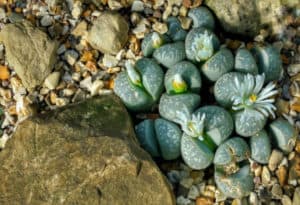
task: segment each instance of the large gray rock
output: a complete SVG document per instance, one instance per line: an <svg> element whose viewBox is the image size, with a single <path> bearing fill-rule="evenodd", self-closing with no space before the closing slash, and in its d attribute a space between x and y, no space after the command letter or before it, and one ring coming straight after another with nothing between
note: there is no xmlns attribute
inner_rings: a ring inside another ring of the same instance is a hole
<svg viewBox="0 0 300 205"><path fill-rule="evenodd" d="M280 12L282 4L280 0L217 0L206 0L205 4L214 12L221 24L224 29L229 32L249 36L254 36L259 34L260 29L266 27L270 27L271 31L275 33L280 31L275 31L274 29L278 23L278 17L280 20Z"/></svg>
<svg viewBox="0 0 300 205"><path fill-rule="evenodd" d="M28 204L32 205L49 204L68 204L92 205L96 204L107 205L141 204L166 205L171 205L175 204L172 192L166 180L148 154L140 148L135 138L129 115L117 97L112 95L88 100L82 103L57 110L47 114L33 117L21 123L12 139L8 141L5 148L0 154L1 165L0 170L0 204Z"/></svg>
<svg viewBox="0 0 300 205"><path fill-rule="evenodd" d="M124 18L120 14L113 12L103 12L93 23L92 27L88 34L88 41L94 48L99 50L104 53L116 54L123 48L127 41L128 37L129 26Z"/></svg>
<svg viewBox="0 0 300 205"><path fill-rule="evenodd" d="M41 84L43 81L51 71L56 61L56 52L58 44L56 41L53 41L48 38L47 34L35 27L28 21L24 21L26 20L13 24L6 24L0 33L0 42L3 42L5 46L6 58L10 66L14 68L16 72L21 79L24 86L29 90L31 90L35 87Z"/></svg>

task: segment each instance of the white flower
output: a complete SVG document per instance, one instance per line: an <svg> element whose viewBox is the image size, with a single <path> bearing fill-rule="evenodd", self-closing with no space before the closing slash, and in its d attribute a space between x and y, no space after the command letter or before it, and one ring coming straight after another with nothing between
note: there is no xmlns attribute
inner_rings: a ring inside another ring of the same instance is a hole
<svg viewBox="0 0 300 205"><path fill-rule="evenodd" d="M201 113L196 114L198 115L192 114L192 116L186 107L184 107L182 111L176 111L176 117L175 121L181 125L181 127L185 134L186 134L192 137L198 138L200 140L204 140L204 138L203 134L204 128L205 114L201 115Z"/></svg>
<svg viewBox="0 0 300 205"><path fill-rule="evenodd" d="M142 87L142 81L140 75L136 69L135 70L134 65L132 61L128 60L125 63L125 65L127 72L129 78L133 84L138 86Z"/></svg>
<svg viewBox="0 0 300 205"><path fill-rule="evenodd" d="M271 81L264 89L263 87L265 78L265 74L254 76L248 73L244 78L242 82L236 77L234 81L234 90L235 94L232 98L233 105L232 108L233 110L254 109L258 111L266 117L270 115L275 118L275 112L276 108L273 104L275 100L274 100L273 96L279 92L274 88L276 88L275 84Z"/></svg>
<svg viewBox="0 0 300 205"><path fill-rule="evenodd" d="M207 31L204 32L204 33L195 38L195 40L192 44L192 50L195 54L195 56L196 60L200 62L201 61L206 60L212 56L214 51L213 44L212 35L209 35Z"/></svg>

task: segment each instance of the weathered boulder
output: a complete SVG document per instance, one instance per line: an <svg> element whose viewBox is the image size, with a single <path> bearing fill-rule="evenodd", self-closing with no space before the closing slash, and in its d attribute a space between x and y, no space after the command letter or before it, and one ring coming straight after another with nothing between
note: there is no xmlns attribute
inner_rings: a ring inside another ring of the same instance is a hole
<svg viewBox="0 0 300 205"><path fill-rule="evenodd" d="M205 3L215 14L220 22L223 28L227 31L231 33L240 34L252 37L258 34L261 28L269 27L272 33L280 32L273 29L277 29L278 19L280 19L280 13L282 4L280 0L223 0L206 0Z"/></svg>
<svg viewBox="0 0 300 205"><path fill-rule="evenodd" d="M23 20L23 21L12 24L6 24L0 33L0 42L3 42L5 46L6 58L8 62L9 66L13 67L18 75L21 79L24 86L29 90L31 90L35 87L41 84L51 71L56 61L56 52L58 43L49 39L46 33L42 31L35 27L28 21Z"/></svg>
<svg viewBox="0 0 300 205"><path fill-rule="evenodd" d="M91 46L99 50L104 53L116 54L123 48L126 43L128 39L128 34L129 28L128 24L124 18L120 14L113 12L105 11L94 21L91 29L88 34L88 38L87 39Z"/></svg>
<svg viewBox="0 0 300 205"><path fill-rule="evenodd" d="M1 165L0 170L0 204L28 204L32 205L45 204L68 204L92 205L96 204L107 205L141 204L166 205L175 204L173 195L168 183L148 154L140 148L136 140L129 115L117 97L111 95L103 97L93 98L79 104L69 106L46 114L33 117L21 123L12 139L8 141L5 148L0 154Z"/></svg>

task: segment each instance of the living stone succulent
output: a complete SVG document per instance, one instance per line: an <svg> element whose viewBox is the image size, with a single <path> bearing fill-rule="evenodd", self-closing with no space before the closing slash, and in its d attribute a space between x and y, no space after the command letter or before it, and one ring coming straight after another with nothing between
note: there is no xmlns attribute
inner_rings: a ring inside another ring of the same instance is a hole
<svg viewBox="0 0 300 205"><path fill-rule="evenodd" d="M136 111L150 110L155 102L158 100L163 90L163 80L164 76L163 72L161 68L154 60L147 58L143 58L138 60L134 66L133 63L129 62L126 63L126 71L121 72L117 77L114 82L114 91L122 100L129 110Z"/></svg>
<svg viewBox="0 0 300 205"><path fill-rule="evenodd" d="M213 16L206 7L190 9L188 15L193 21L193 28L188 31L182 28L179 20L175 17L170 17L166 20L169 30L163 35L153 32L149 34L144 38L141 46L144 57L134 64L126 63L126 71L120 73L115 80L115 93L119 96L130 111L152 111L160 113L158 119L147 119L139 123L136 127L136 133L142 147L154 157L160 157L166 160L174 160L181 156L184 162L190 167L197 170L204 169L213 164L215 169L214 176L218 188L226 197L235 198L241 198L250 194L254 187L253 178L250 168L249 159L261 164L268 163L272 147L271 138L275 139L275 144L283 151L287 153L291 151L295 143L297 132L285 119L276 119L274 102L277 94L276 81L280 78L282 71L281 61L278 51L270 45L255 44L250 50L242 46L235 51L220 45L220 41L213 31L215 24ZM210 96L212 90L214 98ZM247 141L241 137L248 137ZM275 120L269 124L269 120Z"/></svg>

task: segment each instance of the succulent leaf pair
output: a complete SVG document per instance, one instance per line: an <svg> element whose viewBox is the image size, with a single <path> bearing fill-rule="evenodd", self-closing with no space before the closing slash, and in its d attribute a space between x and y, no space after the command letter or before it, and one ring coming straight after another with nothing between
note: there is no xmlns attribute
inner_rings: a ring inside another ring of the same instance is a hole
<svg viewBox="0 0 300 205"><path fill-rule="evenodd" d="M276 107L272 104L275 100L272 98L279 92L275 89L275 85L272 81L264 87L265 75L259 75L245 74L232 72L224 75L218 79L215 85L214 90L215 99L222 105L230 108L234 111L235 127L237 133L242 136L251 136L259 132L264 126L270 114L275 119L275 113Z"/></svg>
<svg viewBox="0 0 300 205"><path fill-rule="evenodd" d="M114 91L122 100L128 109L135 111L139 111L150 110L154 104L159 99L161 94L163 91L163 83L164 75L163 71L159 65L153 60L148 58L143 58L138 60L134 66L133 63L127 61L126 66L126 71L121 72L117 77L114 82Z"/></svg>

